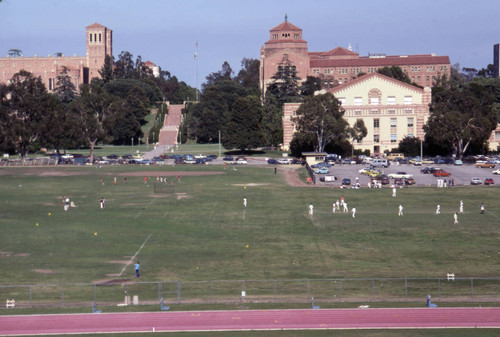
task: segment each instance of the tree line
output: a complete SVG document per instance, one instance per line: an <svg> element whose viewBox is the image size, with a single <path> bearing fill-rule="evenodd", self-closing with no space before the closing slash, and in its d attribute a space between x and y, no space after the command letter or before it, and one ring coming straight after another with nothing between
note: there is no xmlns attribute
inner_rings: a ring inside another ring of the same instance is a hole
<svg viewBox="0 0 500 337"><path fill-rule="evenodd" d="M23 157L44 147L54 149L58 152L62 149L71 149L88 146L92 160L94 147L99 143L121 145L126 145L144 136L141 128L145 123L151 107L167 100L174 102L182 102L194 96L195 89L178 80L168 72L162 72L160 77L154 77L150 69L144 65L139 55L135 61L129 52L121 52L116 61L108 55L100 72L101 79L94 78L89 85L82 84L77 92L66 67L56 77L56 86L53 93L48 92L40 77L36 77L24 69L15 74L8 84L0 84L0 150L9 153L18 153Z"/></svg>

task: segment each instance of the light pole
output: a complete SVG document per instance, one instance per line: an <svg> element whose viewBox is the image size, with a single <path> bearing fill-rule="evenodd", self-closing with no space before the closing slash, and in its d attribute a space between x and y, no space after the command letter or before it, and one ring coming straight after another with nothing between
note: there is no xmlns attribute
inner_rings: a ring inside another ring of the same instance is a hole
<svg viewBox="0 0 500 337"><path fill-rule="evenodd" d="M133 136L131 139L132 148L132 152L133 152L134 140Z"/></svg>

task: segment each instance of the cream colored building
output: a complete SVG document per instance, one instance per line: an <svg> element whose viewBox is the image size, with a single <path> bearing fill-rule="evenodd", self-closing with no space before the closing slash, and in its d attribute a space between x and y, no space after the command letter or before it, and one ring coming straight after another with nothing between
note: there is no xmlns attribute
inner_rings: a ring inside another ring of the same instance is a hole
<svg viewBox="0 0 500 337"><path fill-rule="evenodd" d="M424 133L423 128L429 116L429 105L431 101L431 89L427 87L422 89L377 73L371 73L363 76L328 91L338 98L345 112L344 117L352 126L358 118L363 120L368 131L367 136L361 141L354 144L354 149L369 150L371 154L383 153L397 147L399 143L405 136L416 137L424 140ZM284 147L289 148L295 128L291 120L301 103L291 103L284 106L283 113Z"/></svg>

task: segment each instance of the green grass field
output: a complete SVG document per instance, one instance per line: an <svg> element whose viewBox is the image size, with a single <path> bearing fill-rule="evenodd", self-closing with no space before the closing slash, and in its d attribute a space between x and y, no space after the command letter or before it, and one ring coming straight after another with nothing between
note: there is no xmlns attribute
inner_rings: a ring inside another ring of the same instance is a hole
<svg viewBox="0 0 500 337"><path fill-rule="evenodd" d="M443 278L450 271L460 278L497 277L500 263L499 234L500 198L497 187L477 188L462 187L451 189L411 188L398 191L398 198L392 198L390 189L348 190L287 186L281 173L275 175L272 168L240 167L235 171L215 166L169 167L118 167L3 168L0 174L2 190L0 202L0 271L0 285L66 284L65 296L70 300L73 284L119 279L135 281L132 261L141 261L141 282L173 282L163 290L174 298L176 281L193 282L191 287L183 288L186 294L207 291L205 281L226 281L219 291L239 293L242 280L265 280L253 288L250 281L247 291L266 292L262 288L272 289L274 280L377 278ZM331 204L343 195L350 207L357 207L356 219L349 214L331 214ZM387 280L376 284L376 293L403 295L400 281ZM312 293L315 288L328 300L339 294L338 283L329 282L321 285L310 284ZM370 280L359 284L344 283L342 292L374 292ZM154 188L157 174L169 175L170 184ZM67 196L79 206L64 212L61 196ZM453 224L453 213L458 210L460 200L464 201L465 213L459 215L459 225ZM486 286L485 294L498 294L500 280ZM470 280L457 280L455 284L467 290ZM309 202L315 205L314 217L310 217L307 212ZM398 204L404 205L405 216L397 217ZM306 300L303 281L296 291ZM107 200L105 210L98 207L101 196ZM481 201L486 204L486 214L478 214ZM157 288L147 290L151 299L158 295ZM437 203L441 204L441 215L433 214ZM180 184L177 180L177 170L182 170ZM243 207L243 197L248 198L248 207ZM412 288L428 287L413 283ZM216 175L197 175L196 171ZM143 181L144 174L149 177L147 184ZM3 288L0 294L11 292Z"/></svg>

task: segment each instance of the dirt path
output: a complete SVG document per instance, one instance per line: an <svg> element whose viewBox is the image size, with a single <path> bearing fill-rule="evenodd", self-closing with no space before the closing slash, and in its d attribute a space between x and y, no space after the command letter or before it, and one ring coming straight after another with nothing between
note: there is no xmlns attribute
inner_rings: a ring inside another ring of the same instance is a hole
<svg viewBox="0 0 500 337"><path fill-rule="evenodd" d="M286 183L291 186L296 187L305 187L312 186L301 180L297 171L298 169L297 167L293 166L281 166L277 168L284 174L284 175Z"/></svg>

